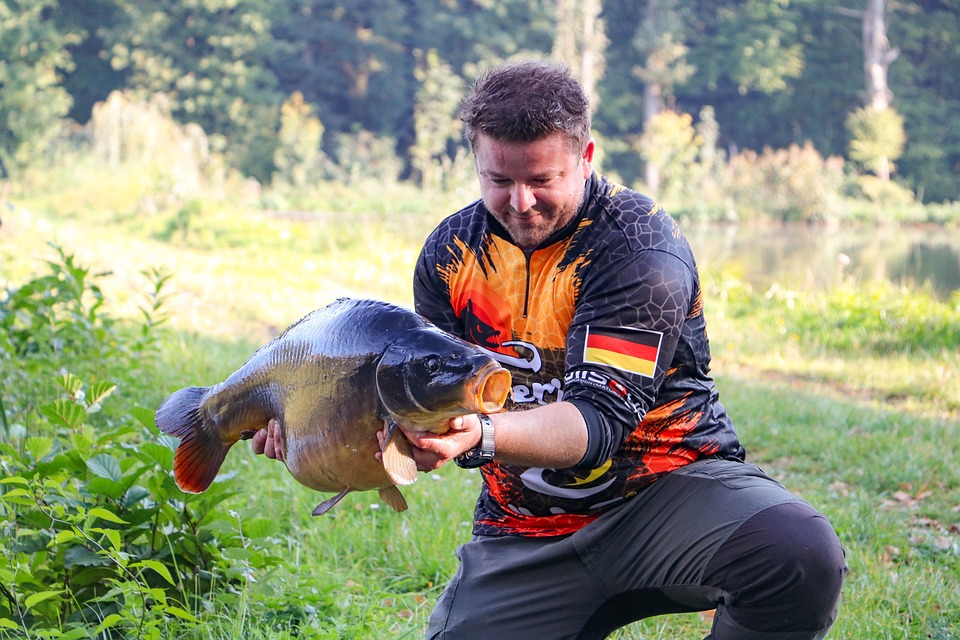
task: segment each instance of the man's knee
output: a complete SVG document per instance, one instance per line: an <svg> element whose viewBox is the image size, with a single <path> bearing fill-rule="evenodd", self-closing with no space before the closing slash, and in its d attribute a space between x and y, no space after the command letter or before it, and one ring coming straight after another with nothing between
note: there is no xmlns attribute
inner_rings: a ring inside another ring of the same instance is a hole
<svg viewBox="0 0 960 640"><path fill-rule="evenodd" d="M844 553L836 535L826 518L804 503L786 503L766 509L747 521L721 546L708 567L706 582L723 589L729 596L718 619L720 625L725 616L732 618L731 625L757 632L757 638L815 638L835 622L840 592L846 569ZM724 638L719 629L714 629L717 639ZM732 637L743 637L742 633Z"/></svg>

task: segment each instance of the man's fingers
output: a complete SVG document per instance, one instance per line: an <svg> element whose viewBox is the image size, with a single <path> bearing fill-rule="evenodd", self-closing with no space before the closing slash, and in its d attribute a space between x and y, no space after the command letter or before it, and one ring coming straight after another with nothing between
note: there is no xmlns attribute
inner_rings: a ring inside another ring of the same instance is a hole
<svg viewBox="0 0 960 640"><path fill-rule="evenodd" d="M259 429L254 435L251 440L251 446L253 453L259 455L264 454L266 441L267 441L267 433L266 429Z"/></svg>

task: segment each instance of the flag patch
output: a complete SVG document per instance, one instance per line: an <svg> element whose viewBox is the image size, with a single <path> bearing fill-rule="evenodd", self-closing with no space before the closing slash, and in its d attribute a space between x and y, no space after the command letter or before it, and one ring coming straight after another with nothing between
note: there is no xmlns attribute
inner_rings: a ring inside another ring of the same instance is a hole
<svg viewBox="0 0 960 640"><path fill-rule="evenodd" d="M611 366L621 370L652 378L655 374L657 359L662 338L662 332L625 328L600 328L588 327L583 361Z"/></svg>

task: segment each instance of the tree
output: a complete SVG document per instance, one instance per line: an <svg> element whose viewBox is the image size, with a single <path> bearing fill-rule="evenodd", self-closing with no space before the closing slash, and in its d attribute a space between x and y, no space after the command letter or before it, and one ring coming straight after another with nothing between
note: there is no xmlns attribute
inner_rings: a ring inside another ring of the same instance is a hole
<svg viewBox="0 0 960 640"><path fill-rule="evenodd" d="M415 74L420 84L414 107L414 122L416 141L411 149L412 163L420 175L421 186L426 190L433 190L436 174L440 173L441 179L444 166L450 163L450 147L456 148L460 138L461 125L457 116L459 100L463 92L463 82L439 57L435 49L423 53L418 51L418 64Z"/></svg>
<svg viewBox="0 0 960 640"><path fill-rule="evenodd" d="M268 1L264 0L154 0L148 3L137 0L116 0L122 17L101 31L115 69L127 70L129 87L146 96L161 94L169 99L173 115L181 122L196 122L209 134L217 134L228 137L241 130L254 105L277 104L283 99L277 91L275 78L265 67L263 42L269 39Z"/></svg>
<svg viewBox="0 0 960 640"><path fill-rule="evenodd" d="M58 131L60 119L68 112L71 104L70 96L61 85L63 71L68 71L73 65L66 47L78 41L77 34L57 31L53 16L58 8L58 0L4 0L0 5L0 179L6 178L5 172L15 173L35 160Z"/></svg>
<svg viewBox="0 0 960 640"><path fill-rule="evenodd" d="M643 21L634 39L634 45L644 56L644 65L635 69L635 73L644 82L643 97L643 129L646 134L668 102L672 100L674 88L688 80L696 69L685 60L689 49L682 41L683 23L677 10L674 0L647 0ZM645 182L652 191L657 192L660 182L660 165L655 154L645 153Z"/></svg>

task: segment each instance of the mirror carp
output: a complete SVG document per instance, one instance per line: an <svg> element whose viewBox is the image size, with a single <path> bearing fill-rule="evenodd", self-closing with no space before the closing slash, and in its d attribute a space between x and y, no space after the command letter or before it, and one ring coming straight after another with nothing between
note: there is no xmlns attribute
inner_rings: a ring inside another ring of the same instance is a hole
<svg viewBox="0 0 960 640"><path fill-rule="evenodd" d="M156 409L155 422L160 431L180 438L174 461L174 477L182 490L196 494L209 488L233 443L250 438L273 418L279 423L281 458L295 480L316 491L338 493L318 506L312 514L321 516L349 492L377 489L382 500L399 512L408 507L398 487L413 483L418 476L410 444L397 425L440 433L447 429L449 418L476 412L491 413L501 410L511 389L511 376L486 351L443 331L412 310L377 300L342 298L303 317L253 353L241 367L222 382L209 387L192 386L175 391ZM378 444L377 431L389 429L382 447ZM382 463L374 457L377 450L382 450Z"/></svg>

